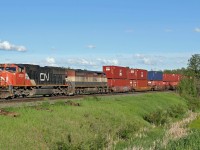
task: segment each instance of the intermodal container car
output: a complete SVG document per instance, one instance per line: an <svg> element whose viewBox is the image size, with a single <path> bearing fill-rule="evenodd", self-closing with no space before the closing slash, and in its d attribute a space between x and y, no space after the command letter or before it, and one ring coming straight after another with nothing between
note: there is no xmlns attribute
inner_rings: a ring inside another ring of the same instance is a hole
<svg viewBox="0 0 200 150"><path fill-rule="evenodd" d="M148 86L150 86L152 90L164 90L165 89L165 85L163 81L148 81Z"/></svg>
<svg viewBox="0 0 200 150"><path fill-rule="evenodd" d="M171 90L175 90L177 88L178 84L178 82L169 82L169 89Z"/></svg>
<svg viewBox="0 0 200 150"><path fill-rule="evenodd" d="M128 69L127 67L113 66L103 66L103 72L107 75L105 76L109 79L126 79L127 77L127 69Z"/></svg>

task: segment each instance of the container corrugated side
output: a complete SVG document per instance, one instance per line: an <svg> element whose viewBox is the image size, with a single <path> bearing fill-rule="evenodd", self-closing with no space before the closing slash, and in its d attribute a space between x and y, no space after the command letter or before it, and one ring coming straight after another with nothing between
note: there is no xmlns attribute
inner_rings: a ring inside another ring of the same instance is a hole
<svg viewBox="0 0 200 150"><path fill-rule="evenodd" d="M108 83L108 85L109 89L113 91L114 92L126 92L131 90L131 86L129 84L129 80L125 79L107 79Z"/></svg>
<svg viewBox="0 0 200 150"><path fill-rule="evenodd" d="M181 77L181 75L177 74L163 74L163 81L173 82L177 82L180 81Z"/></svg>
<svg viewBox="0 0 200 150"><path fill-rule="evenodd" d="M147 80L147 70L141 69L135 69L131 68L127 70L128 79L135 80Z"/></svg>

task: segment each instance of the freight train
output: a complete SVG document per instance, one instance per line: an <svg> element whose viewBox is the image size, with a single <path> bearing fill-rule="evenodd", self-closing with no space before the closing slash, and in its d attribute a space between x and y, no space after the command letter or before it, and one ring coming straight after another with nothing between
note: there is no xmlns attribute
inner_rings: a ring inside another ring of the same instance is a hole
<svg viewBox="0 0 200 150"><path fill-rule="evenodd" d="M38 65L26 64L0 64L0 98L4 99L22 97L29 97L37 95L50 96L64 95L87 94L99 93L122 92L144 91L153 90L159 90L174 89L178 84L181 78L181 75L175 74L164 74L161 72L153 71L149 71L141 69L134 69L126 67L114 66L103 66L103 71L92 71L77 69L70 69L59 67L52 67L48 66L42 67Z"/></svg>

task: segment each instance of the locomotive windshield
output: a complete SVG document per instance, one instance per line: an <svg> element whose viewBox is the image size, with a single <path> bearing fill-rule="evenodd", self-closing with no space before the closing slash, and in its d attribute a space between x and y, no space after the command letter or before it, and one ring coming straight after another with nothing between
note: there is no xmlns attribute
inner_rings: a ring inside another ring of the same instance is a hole
<svg viewBox="0 0 200 150"><path fill-rule="evenodd" d="M6 67L5 70L11 72L16 72L16 67Z"/></svg>
<svg viewBox="0 0 200 150"><path fill-rule="evenodd" d="M5 67L0 67L0 71L4 71L5 70L11 72L16 72L16 67L9 67L3 68Z"/></svg>

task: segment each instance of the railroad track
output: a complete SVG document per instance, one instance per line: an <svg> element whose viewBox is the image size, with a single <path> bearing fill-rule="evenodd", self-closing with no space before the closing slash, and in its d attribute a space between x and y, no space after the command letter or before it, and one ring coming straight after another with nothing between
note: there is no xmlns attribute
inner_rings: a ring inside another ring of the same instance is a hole
<svg viewBox="0 0 200 150"><path fill-rule="evenodd" d="M43 97L43 96L23 98L8 99L4 100L6 99L0 99L0 104L19 103L28 102L36 102L48 100L60 100L64 99L68 100L79 99L90 96L116 96L129 95L133 95L149 93L156 93L165 92L163 93L169 92L173 92L171 91L143 91L141 92L137 92L121 93L117 93L101 94L96 94L80 95L68 96L64 96L48 97Z"/></svg>

